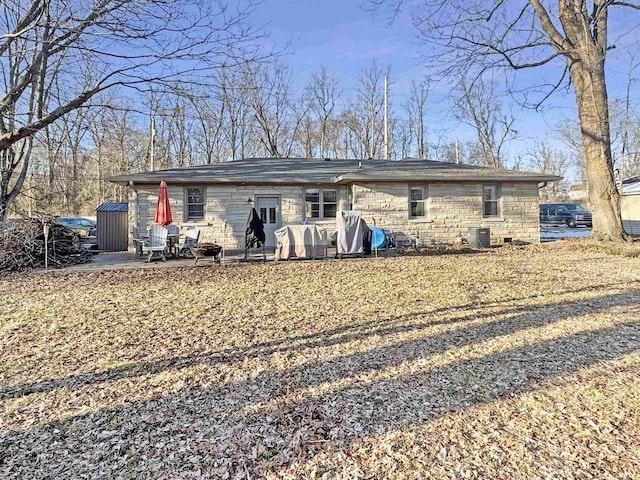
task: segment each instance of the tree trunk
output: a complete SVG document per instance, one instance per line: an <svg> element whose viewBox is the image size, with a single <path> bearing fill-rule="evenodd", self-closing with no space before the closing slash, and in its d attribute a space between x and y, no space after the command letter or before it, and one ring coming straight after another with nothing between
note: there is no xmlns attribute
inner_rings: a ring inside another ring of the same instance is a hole
<svg viewBox="0 0 640 480"><path fill-rule="evenodd" d="M627 239L622 226L620 210L620 196L615 186L612 155L611 150L607 91L605 82L604 57L597 58L592 51L590 56L582 56L589 61L576 62L571 67L571 77L575 90L581 129L583 147L588 176L589 197L593 218L593 227L592 236L598 240L615 241L622 241Z"/></svg>

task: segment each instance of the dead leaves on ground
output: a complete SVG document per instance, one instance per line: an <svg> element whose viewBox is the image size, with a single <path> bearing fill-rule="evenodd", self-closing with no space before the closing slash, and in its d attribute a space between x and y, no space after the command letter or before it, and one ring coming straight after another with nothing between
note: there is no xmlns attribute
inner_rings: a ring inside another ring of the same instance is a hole
<svg viewBox="0 0 640 480"><path fill-rule="evenodd" d="M0 279L0 327L2 343L0 357L1 446L0 471L7 478L516 478L637 478L640 474L640 329L637 312L640 260L593 253L524 248L469 255L287 263L204 269L188 268L70 274L11 276Z"/></svg>

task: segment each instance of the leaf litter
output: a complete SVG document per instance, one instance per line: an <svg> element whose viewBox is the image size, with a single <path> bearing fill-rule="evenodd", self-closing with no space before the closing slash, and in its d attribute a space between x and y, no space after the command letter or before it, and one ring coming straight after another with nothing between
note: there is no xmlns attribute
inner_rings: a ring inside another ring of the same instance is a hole
<svg viewBox="0 0 640 480"><path fill-rule="evenodd" d="M317 262L294 262L226 267L13 275L0 279L0 405L0 475L4 478L291 478L397 479L426 478L640 478L640 325L638 316L640 259L557 247L510 248L469 255L422 256Z"/></svg>

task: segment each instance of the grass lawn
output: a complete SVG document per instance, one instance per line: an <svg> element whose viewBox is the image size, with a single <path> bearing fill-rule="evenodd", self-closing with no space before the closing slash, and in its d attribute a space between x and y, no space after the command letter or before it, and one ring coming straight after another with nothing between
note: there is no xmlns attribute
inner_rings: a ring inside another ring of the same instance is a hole
<svg viewBox="0 0 640 480"><path fill-rule="evenodd" d="M210 478L214 479L305 478L337 479L472 478L500 479L563 478L640 479L640 259L536 246L471 255L277 263L238 266L16 275L0 278L0 478Z"/></svg>

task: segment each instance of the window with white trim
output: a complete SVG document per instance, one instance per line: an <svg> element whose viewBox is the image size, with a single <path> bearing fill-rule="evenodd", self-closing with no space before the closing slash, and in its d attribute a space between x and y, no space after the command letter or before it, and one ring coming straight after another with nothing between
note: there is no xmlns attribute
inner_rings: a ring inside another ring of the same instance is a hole
<svg viewBox="0 0 640 480"><path fill-rule="evenodd" d="M337 190L329 189L312 188L312 189L305 189L305 217L312 219L322 219L335 218L337 210Z"/></svg>
<svg viewBox="0 0 640 480"><path fill-rule="evenodd" d="M427 214L426 204L427 194L427 185L423 186L410 186L409 191L409 218L414 219L426 218Z"/></svg>
<svg viewBox="0 0 640 480"><path fill-rule="evenodd" d="M483 217L500 217L501 213L500 208L500 201L501 193L500 184L484 184L483 187Z"/></svg>
<svg viewBox="0 0 640 480"><path fill-rule="evenodd" d="M205 204L206 197L205 192L205 186L192 186L185 188L185 194L186 198L185 207L185 218L186 222L200 221L204 220Z"/></svg>

